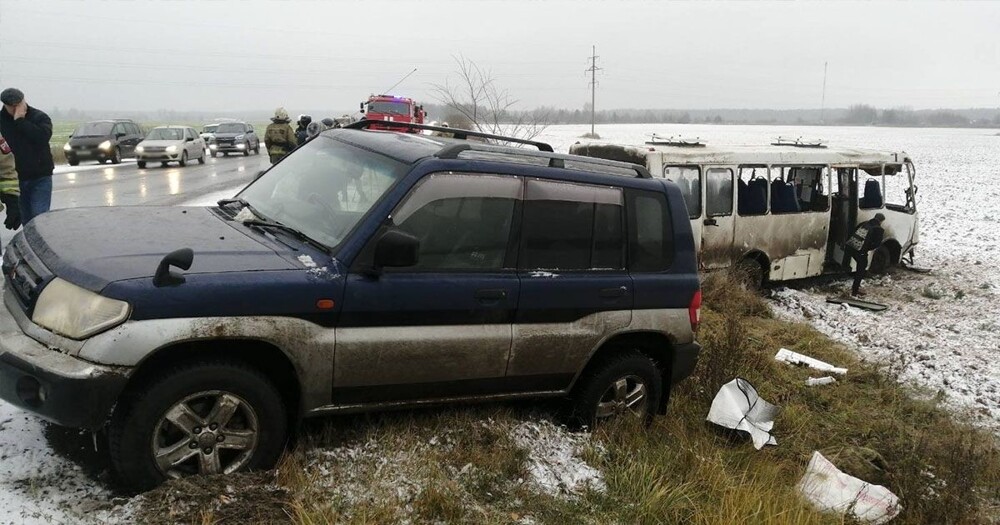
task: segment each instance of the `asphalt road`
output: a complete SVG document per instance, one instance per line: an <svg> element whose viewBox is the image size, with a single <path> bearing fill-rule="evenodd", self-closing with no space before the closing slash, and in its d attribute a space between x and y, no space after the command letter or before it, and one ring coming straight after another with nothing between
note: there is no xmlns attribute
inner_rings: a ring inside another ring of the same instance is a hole
<svg viewBox="0 0 1000 525"><path fill-rule="evenodd" d="M245 156L239 155L220 156L215 159L206 154L206 164L201 165L191 160L185 168L173 163L164 168L158 162L149 164L146 169L139 169L133 159L126 159L119 165L106 164L102 165L94 161L84 162L75 167L64 165L57 166L53 178L52 209L73 207L96 206L153 205L175 205L196 199L200 196L237 188L252 181L257 172L267 167L269 163L267 154ZM13 232L3 229L0 224L0 245L5 245L13 237Z"/></svg>

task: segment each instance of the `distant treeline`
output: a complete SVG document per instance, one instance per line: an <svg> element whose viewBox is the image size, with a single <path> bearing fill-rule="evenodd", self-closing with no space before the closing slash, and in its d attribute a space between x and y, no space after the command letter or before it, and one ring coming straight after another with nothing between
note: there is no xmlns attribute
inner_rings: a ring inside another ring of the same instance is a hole
<svg viewBox="0 0 1000 525"><path fill-rule="evenodd" d="M661 123L762 124L807 125L855 125L933 127L1000 127L1000 108L943 109L879 108L865 104L856 104L846 108L777 110L767 109L706 109L684 110L658 109L612 109L596 111L596 124ZM144 111L106 111L51 108L49 113L55 120L76 122L93 119L130 118L145 122L208 122L217 118L236 118L254 122L263 122L269 119L273 110L231 111L184 111L166 110ZM583 108L575 109L541 107L526 112L553 124L589 124L591 120L589 104ZM456 120L452 125L461 124L455 112L444 106L425 102L430 119L439 121ZM346 114L357 115L357 110L299 110L288 108L293 120L300 114L309 114L315 118L334 117Z"/></svg>

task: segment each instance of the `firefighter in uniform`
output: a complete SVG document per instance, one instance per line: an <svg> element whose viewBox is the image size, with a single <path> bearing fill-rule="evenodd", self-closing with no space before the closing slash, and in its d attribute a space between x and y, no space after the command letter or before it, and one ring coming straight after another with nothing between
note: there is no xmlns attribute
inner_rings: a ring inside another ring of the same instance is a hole
<svg viewBox="0 0 1000 525"><path fill-rule="evenodd" d="M295 133L291 126L287 111L283 108L278 107L275 111L274 117L271 118L272 122L266 129L264 138L266 147L272 164L276 163L295 148L297 144Z"/></svg>

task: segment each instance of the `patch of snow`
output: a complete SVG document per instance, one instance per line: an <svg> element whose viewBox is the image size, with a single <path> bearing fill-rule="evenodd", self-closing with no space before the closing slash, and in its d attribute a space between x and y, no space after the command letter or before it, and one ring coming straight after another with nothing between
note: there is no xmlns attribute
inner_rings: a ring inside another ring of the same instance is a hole
<svg viewBox="0 0 1000 525"><path fill-rule="evenodd" d="M545 278L553 278L558 277L558 274L547 271L533 271L528 274L532 277Z"/></svg>
<svg viewBox="0 0 1000 525"><path fill-rule="evenodd" d="M301 255L296 258L307 268L317 268L317 264L314 261L311 256L307 255Z"/></svg>
<svg viewBox="0 0 1000 525"><path fill-rule="evenodd" d="M589 434L573 433L546 420L521 422L513 431L512 435L516 444L528 451L529 470L533 481L549 495L563 497L573 497L587 490L603 492L607 489L601 472L584 461L581 455L585 446L591 444Z"/></svg>

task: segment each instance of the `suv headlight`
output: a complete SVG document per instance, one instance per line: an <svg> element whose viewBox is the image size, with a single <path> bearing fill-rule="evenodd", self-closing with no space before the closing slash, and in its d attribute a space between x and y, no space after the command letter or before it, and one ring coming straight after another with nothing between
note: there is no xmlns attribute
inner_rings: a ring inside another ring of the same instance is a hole
<svg viewBox="0 0 1000 525"><path fill-rule="evenodd" d="M107 150L111 148L111 142L108 140L105 141L99 144L98 148L103 150Z"/></svg>
<svg viewBox="0 0 1000 525"><path fill-rule="evenodd" d="M67 142L63 147L64 151L69 151L72 149L71 145Z"/></svg>
<svg viewBox="0 0 1000 525"><path fill-rule="evenodd" d="M245 137L245 135L236 135L238 136L234 137L234 140L238 140L236 141L243 140Z"/></svg>
<svg viewBox="0 0 1000 525"><path fill-rule="evenodd" d="M125 302L105 297L70 283L59 278L55 278L43 289L36 303L32 317L33 322L54 332L73 339L81 340L118 325L125 321L130 313L130 305Z"/></svg>
<svg viewBox="0 0 1000 525"><path fill-rule="evenodd" d="M177 151L177 146L173 145L166 147L165 151L168 153L173 153Z"/></svg>
<svg viewBox="0 0 1000 525"><path fill-rule="evenodd" d="M136 147L136 152L139 153L143 153L144 151L144 146L140 146L142 145Z"/></svg>

